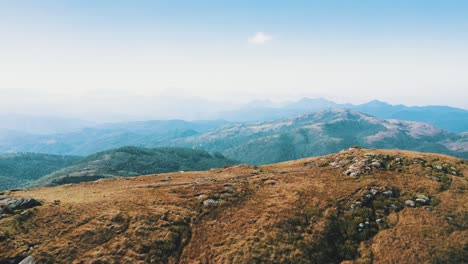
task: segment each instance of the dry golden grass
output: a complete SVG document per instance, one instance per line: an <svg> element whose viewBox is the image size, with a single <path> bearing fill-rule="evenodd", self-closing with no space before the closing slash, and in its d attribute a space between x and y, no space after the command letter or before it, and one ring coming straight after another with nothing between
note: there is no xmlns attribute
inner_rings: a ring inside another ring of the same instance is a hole
<svg viewBox="0 0 468 264"><path fill-rule="evenodd" d="M446 263L466 259L468 238L467 227L467 180L465 176L455 176L445 173L450 182L444 184L427 176L443 173L427 167L439 164L455 168L464 175L468 175L468 167L465 160L442 155L400 151L367 150L355 148L331 155L257 167L243 165L203 172L174 173L125 178L15 192L10 196L23 197L29 196L43 200L44 205L30 209L27 214L19 212L0 219L0 235L9 234L0 243L0 260L13 259L32 255L40 263L283 263L315 263L348 261L360 263ZM339 256L333 242L345 239L333 229L338 224L350 224L353 235L360 235L348 221L360 216L348 211L348 207L366 195L371 188L382 190L397 189L400 194L393 201L398 205L420 193L432 198L431 203L414 208L402 207L381 217L384 223L372 234L350 246L348 252L357 252L352 258ZM373 169L356 178L342 174L348 166L334 167L331 162L347 159L362 159L371 152L392 162L397 158L402 158L402 164L387 168ZM411 163L416 158L425 159L425 165ZM213 199L210 207L202 204L208 200Z"/></svg>

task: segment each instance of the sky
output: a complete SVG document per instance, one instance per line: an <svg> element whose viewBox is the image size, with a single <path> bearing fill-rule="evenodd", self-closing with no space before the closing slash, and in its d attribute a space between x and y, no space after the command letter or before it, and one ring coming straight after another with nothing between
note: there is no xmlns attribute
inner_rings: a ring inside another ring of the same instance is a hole
<svg viewBox="0 0 468 264"><path fill-rule="evenodd" d="M175 117L179 116L193 119L207 111L229 109L256 99L267 99L275 101L295 100L305 97L322 97L342 103L361 103L375 99L395 104L418 105L446 105L468 109L468 1L398 1L294 1L202 1L158 1L80 0L0 1L0 113L40 114L89 119L130 119Z"/></svg>

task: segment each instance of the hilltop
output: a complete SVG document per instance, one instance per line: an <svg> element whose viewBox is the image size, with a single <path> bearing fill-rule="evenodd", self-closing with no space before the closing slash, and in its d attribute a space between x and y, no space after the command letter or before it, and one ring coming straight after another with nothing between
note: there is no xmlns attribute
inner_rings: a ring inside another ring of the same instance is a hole
<svg viewBox="0 0 468 264"><path fill-rule="evenodd" d="M330 109L317 112L307 113L296 117L251 124L231 124L196 135L167 141L162 143L166 145L188 147L220 152L226 156L251 164L266 164L307 157L328 154L356 145L371 148L402 149L447 154L467 158L468 150L462 143L466 140L466 136L452 133L425 123L387 119L382 119L356 111L347 109Z"/></svg>
<svg viewBox="0 0 468 264"><path fill-rule="evenodd" d="M241 165L201 172L172 173L113 179L6 193L0 197L0 203L6 200L0 222L0 263L14 262L31 256L39 263L309 263L338 263L344 261L359 263L461 263L467 259L466 244L468 240L467 223L468 199L466 194L468 165L466 160L443 155L403 151L351 148L330 155L256 167Z"/></svg>
<svg viewBox="0 0 468 264"><path fill-rule="evenodd" d="M180 171L198 171L221 167L228 165L238 164L239 162L226 158L220 154L210 154L204 151L182 148L157 148L124 147L100 152L81 159L70 166L66 167L40 178L35 181L28 184L30 186L51 186L72 183L76 183L88 181L93 181L104 178L123 177Z"/></svg>

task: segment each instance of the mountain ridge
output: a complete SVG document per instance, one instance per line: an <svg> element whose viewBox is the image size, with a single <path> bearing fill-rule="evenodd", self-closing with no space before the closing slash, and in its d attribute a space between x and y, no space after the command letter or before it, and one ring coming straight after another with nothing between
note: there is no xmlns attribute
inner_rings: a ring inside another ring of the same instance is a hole
<svg viewBox="0 0 468 264"><path fill-rule="evenodd" d="M396 119L429 123L438 127L457 133L468 131L468 110L464 109L447 106L406 106L401 104L393 105L376 99L362 104L351 104L347 103L343 104L333 102L324 98L311 98L305 97L294 102L279 106L253 107L250 103L239 109L221 113L217 116L227 120L243 122L244 121L254 122L259 121L270 121L276 119L286 118L290 116L298 115L304 112L318 111L333 108L346 108L355 110L381 118L390 119Z"/></svg>
<svg viewBox="0 0 468 264"><path fill-rule="evenodd" d="M218 151L229 157L253 164L262 164L271 163L311 156L328 154L353 145L380 148L392 148L442 153L467 157L468 150L463 149L459 152L454 151L454 146L459 146L458 141L464 139L460 136L427 124L409 121L387 120L378 118L349 109L331 109L317 112L311 112L295 117L266 122L228 125L208 131L202 134L166 142L165 145L204 149L210 151Z"/></svg>

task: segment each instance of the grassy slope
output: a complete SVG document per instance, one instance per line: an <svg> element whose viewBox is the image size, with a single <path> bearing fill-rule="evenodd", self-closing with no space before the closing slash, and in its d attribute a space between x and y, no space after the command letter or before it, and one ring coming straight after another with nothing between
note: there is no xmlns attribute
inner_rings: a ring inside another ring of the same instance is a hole
<svg viewBox="0 0 468 264"><path fill-rule="evenodd" d="M16 192L10 195L35 197L44 200L44 205L30 210L28 214L10 216L0 221L0 234L8 234L7 238L0 241L0 260L32 255L41 263L249 263L255 262L272 263L335 263L345 260L354 260L358 263L459 263L466 258L468 197L466 176L453 176L451 171L468 176L467 161L443 155L411 152L351 149L337 154L258 167L238 166L201 172L178 173L117 179ZM379 160L382 167L366 172L358 178L343 175L349 166L363 160L371 163L373 159ZM424 194L432 199L430 203L412 208L403 206L405 199L414 199L417 194ZM364 201L362 206L353 211L348 208L358 201ZM370 201L366 197L372 189L380 191ZM358 231L358 225L370 221L363 231ZM381 193L390 190L393 195L385 196ZM425 159L424 164L415 158Z"/></svg>

